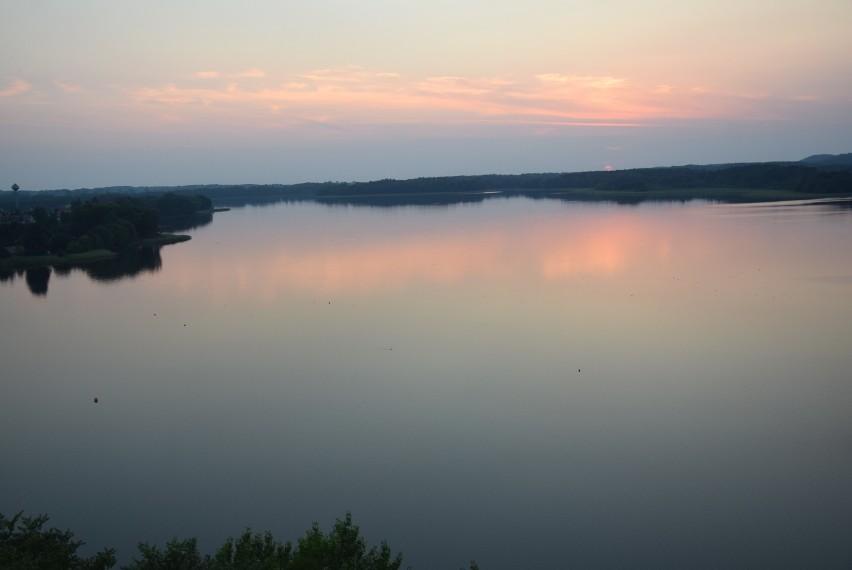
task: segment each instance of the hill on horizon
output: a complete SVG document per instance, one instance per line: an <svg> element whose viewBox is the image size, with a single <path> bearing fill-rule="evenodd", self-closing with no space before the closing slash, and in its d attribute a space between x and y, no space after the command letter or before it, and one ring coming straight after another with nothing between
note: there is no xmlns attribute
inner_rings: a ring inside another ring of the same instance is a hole
<svg viewBox="0 0 852 570"><path fill-rule="evenodd" d="M852 153L846 153L837 155L827 154L820 154L812 155L800 161L802 163L810 165L841 165L852 166Z"/></svg>

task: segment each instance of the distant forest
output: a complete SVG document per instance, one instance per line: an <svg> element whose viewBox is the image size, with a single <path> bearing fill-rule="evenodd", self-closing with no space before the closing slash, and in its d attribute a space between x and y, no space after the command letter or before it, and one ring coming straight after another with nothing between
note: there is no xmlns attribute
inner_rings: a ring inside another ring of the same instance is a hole
<svg viewBox="0 0 852 570"><path fill-rule="evenodd" d="M8 210L15 199L19 199L21 208L53 207L79 197L115 194L132 195L161 195L166 193L208 196L217 206L267 203L281 201L315 201L319 202L382 205L413 204L436 204L483 200L495 194L571 200L607 200L632 204L646 200L678 200L705 199L726 202L746 202L852 196L852 153L839 155L815 155L797 162L774 162L661 167L606 171L519 174L515 175L495 174L414 178L405 180L386 179L367 182L332 182L289 184L194 185L167 187L134 187L128 186L91 189L40 191L36 192L0 192L0 208Z"/></svg>

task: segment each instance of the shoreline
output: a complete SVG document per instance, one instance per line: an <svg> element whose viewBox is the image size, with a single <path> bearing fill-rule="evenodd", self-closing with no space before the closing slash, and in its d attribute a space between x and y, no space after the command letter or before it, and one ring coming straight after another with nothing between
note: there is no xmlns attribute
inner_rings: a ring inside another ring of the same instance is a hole
<svg viewBox="0 0 852 570"><path fill-rule="evenodd" d="M96 249L80 253L64 255L41 255L35 256L17 255L0 260L0 270L8 270L25 269L49 266L51 267L58 266L79 265L118 258L121 253L105 249ZM162 234L156 237L138 240L135 247L156 246L163 246L190 240L192 236L177 234Z"/></svg>

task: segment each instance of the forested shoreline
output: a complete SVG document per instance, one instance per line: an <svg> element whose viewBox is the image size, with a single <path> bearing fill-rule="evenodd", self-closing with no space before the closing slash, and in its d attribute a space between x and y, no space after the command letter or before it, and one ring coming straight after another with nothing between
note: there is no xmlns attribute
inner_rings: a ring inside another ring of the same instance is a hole
<svg viewBox="0 0 852 570"><path fill-rule="evenodd" d="M190 216L200 211L212 210L212 203L209 198L197 195L189 196L168 193L160 196L128 196L118 195L94 197L85 201L77 199L66 205L49 209L38 206L25 211L17 210L0 212L0 268L7 268L68 263L80 263L113 257L143 245L160 245L188 240L188 236L165 234L160 231L161 218Z"/></svg>
<svg viewBox="0 0 852 570"><path fill-rule="evenodd" d="M677 166L579 172L468 175L375 180L366 182L312 182L293 184L210 184L146 187L121 186L89 189L18 192L20 201L27 208L39 207L48 208L76 198L115 196L141 197L170 195L183 197L203 195L218 206L229 205L260 204L281 201L310 201L375 205L393 205L451 203L485 199L494 194L552 198L566 200L590 200L635 203L645 200L680 200L703 199L724 202L753 202L852 196L852 154L838 155L817 155L795 162L772 162ZM1 192L0 207L8 210L13 197L11 192Z"/></svg>

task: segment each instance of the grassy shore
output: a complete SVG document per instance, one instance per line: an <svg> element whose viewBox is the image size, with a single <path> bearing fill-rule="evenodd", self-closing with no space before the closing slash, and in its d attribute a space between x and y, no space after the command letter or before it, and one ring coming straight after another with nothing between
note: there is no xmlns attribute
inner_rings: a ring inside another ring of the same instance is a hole
<svg viewBox="0 0 852 570"><path fill-rule="evenodd" d="M161 234L156 237L139 240L139 244L145 246L160 246L183 242L191 239L192 236L176 234Z"/></svg>
<svg viewBox="0 0 852 570"><path fill-rule="evenodd" d="M76 254L60 255L44 255L30 256L18 255L0 260L0 269L22 269L47 266L59 266L78 265L117 258L119 253L105 249L97 249ZM192 238L186 235L162 234L156 237L139 240L138 246L159 246L182 242Z"/></svg>
<svg viewBox="0 0 852 570"><path fill-rule="evenodd" d="M110 259L117 257L119 253L104 249L98 249L80 253L61 256L51 255L23 256L23 255L0 259L0 269L21 269L46 266L59 266L83 264Z"/></svg>

